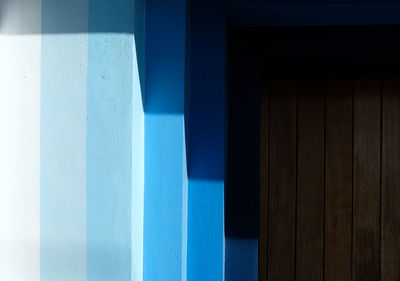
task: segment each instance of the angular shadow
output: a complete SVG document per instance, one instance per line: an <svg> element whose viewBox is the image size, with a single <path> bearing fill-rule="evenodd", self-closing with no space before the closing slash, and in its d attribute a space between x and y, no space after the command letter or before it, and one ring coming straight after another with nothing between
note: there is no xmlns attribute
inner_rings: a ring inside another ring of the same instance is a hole
<svg viewBox="0 0 400 281"><path fill-rule="evenodd" d="M44 35L91 34L95 33L110 34L131 34L135 36L136 50L136 55L142 92L142 101L144 101L144 43L145 39L144 32L145 19L144 17L145 11L144 0L116 0L114 1L102 0L0 0L0 35Z"/></svg>
<svg viewBox="0 0 400 281"><path fill-rule="evenodd" d="M72 0L68 1L62 0L0 0L0 34L58 34L81 33L122 33L133 34L139 31L144 24L144 0L135 0L137 1L123 0L108 1L102 0Z"/></svg>

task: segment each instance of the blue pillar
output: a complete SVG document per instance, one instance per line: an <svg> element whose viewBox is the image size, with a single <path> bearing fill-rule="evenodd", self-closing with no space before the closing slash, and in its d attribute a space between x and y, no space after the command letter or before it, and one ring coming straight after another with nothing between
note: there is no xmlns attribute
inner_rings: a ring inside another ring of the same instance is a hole
<svg viewBox="0 0 400 281"><path fill-rule="evenodd" d="M186 105L188 152L189 198L188 231L188 281L224 281L224 250L225 246L224 229L224 219L225 127L225 39L226 35L225 16L225 1L199 0L191 0L189 14L188 83L188 99Z"/></svg>
<svg viewBox="0 0 400 281"><path fill-rule="evenodd" d="M144 227L144 259L143 276L145 281L182 281L186 280L187 189L184 112L186 28L186 0L148 0L146 4L145 77L145 192Z"/></svg>

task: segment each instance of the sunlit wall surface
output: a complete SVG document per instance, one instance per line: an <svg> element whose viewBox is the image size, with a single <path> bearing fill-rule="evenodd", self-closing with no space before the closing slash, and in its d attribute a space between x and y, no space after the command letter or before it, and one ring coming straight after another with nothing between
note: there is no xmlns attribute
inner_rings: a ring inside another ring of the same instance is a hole
<svg viewBox="0 0 400 281"><path fill-rule="evenodd" d="M87 268L86 264L87 226L87 159L86 155L87 149L87 78L88 38L87 29L88 1L70 0L68 4L58 0L42 0L42 27L41 104L41 160L40 164L41 172L40 199L41 205L41 280L47 281L56 280L65 281L73 279L86 279ZM79 28L80 32L64 33L73 26ZM56 15L62 9L64 17L68 16L70 20L64 20Z"/></svg>
<svg viewBox="0 0 400 281"><path fill-rule="evenodd" d="M0 3L0 280L15 281L25 280L40 281L40 131L40 95L41 81L40 77L41 59L41 0L16 1L12 0L2 1Z"/></svg>
<svg viewBox="0 0 400 281"><path fill-rule="evenodd" d="M151 281L222 280L224 270L223 185L223 93L218 91L218 102L214 107L210 94L202 97L200 89L191 96L200 107L192 107L193 119L186 121L185 100L189 99L187 69L187 0L164 1L158 0L121 0L0 0L0 281L69 281L74 280L101 281ZM211 115L201 124L200 110L203 106L211 109ZM206 167L207 173L200 175L197 168L188 171L189 162L192 167ZM191 148L192 157L187 157L186 148ZM196 127L190 136L186 129ZM211 125L211 135L206 129Z"/></svg>
<svg viewBox="0 0 400 281"><path fill-rule="evenodd" d="M144 116L139 67L142 62L136 50L135 33L141 23L135 21L136 14L144 13L142 5L135 9L138 1L62 0L0 0L0 236L0 280L14 281L57 280L142 280L143 272L144 155Z"/></svg>

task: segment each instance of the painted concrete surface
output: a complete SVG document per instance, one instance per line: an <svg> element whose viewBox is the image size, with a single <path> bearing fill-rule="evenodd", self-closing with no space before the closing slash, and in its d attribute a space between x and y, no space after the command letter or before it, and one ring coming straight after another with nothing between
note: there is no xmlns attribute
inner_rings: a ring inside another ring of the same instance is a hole
<svg viewBox="0 0 400 281"><path fill-rule="evenodd" d="M28 34L41 34L41 11L42 5L41 0L0 0L0 35L11 34L17 35Z"/></svg>
<svg viewBox="0 0 400 281"><path fill-rule="evenodd" d="M0 130L1 134L0 141L0 257L0 280L39 280L40 214L40 80L39 76L40 62L40 36L35 35L20 37L14 35L8 36L0 36Z"/></svg>
<svg viewBox="0 0 400 281"><path fill-rule="evenodd" d="M146 113L178 113L183 114L184 108L185 78L185 64L186 32L186 0L146 0L146 23L145 27L146 33L146 92L145 109Z"/></svg>
<svg viewBox="0 0 400 281"><path fill-rule="evenodd" d="M87 175L87 256L88 270L87 281L105 280L109 281L130 280L131 276L131 239L132 169L132 124L133 38L132 34L110 34L94 33L89 35L88 80L88 88Z"/></svg>
<svg viewBox="0 0 400 281"><path fill-rule="evenodd" d="M5 0L0 2L0 57L1 61L0 70L0 130L0 168L0 280L142 280L143 272L144 157L144 112L133 31L133 13L135 1L128 1L74 0L70 1L52 0L43 0L43 6L39 0Z"/></svg>
<svg viewBox="0 0 400 281"><path fill-rule="evenodd" d="M189 175L190 179L224 181L225 168L225 74L226 62L225 58L226 46L225 0L216 1L212 0L190 0L188 22L187 79L187 90L185 114L187 118L188 161Z"/></svg>
<svg viewBox="0 0 400 281"><path fill-rule="evenodd" d="M189 201L188 228L188 281L207 280L217 281L224 280L225 253L224 224L225 150L225 40L226 33L225 18L225 1L199 0L191 0L189 7L188 25L187 90L185 114L187 130L189 189L188 194Z"/></svg>
<svg viewBox="0 0 400 281"><path fill-rule="evenodd" d="M12 78L1 82L0 127L7 137L0 139L1 164L0 193L0 217L1 235L0 246L0 280L90 280L185 281L202 266L187 260L203 262L202 249L189 247L198 243L207 247L204 253L214 255L200 276L217 280L223 277L223 183L207 183L193 183L192 214L188 211L188 178L186 153L184 109L185 93L186 1L148 1L146 17L146 88L139 83L144 81L139 69L143 69L143 58L136 53L134 14L135 1L77 0L44 0L38 11L37 22L26 28L11 25L12 11L32 11L32 1L24 0L19 1L3 0L0 5L0 25L2 29L0 55L8 69L0 67L1 77ZM196 233L191 239L187 229L191 217L197 218L192 227L202 232L209 227L211 231L203 242ZM18 29L25 34L22 38L13 38ZM22 8L14 3L23 1L31 5ZM41 22L43 30L30 29ZM4 2L9 4L6 18ZM202 205L207 200L213 204ZM204 217L197 216L204 210ZM2 93L17 93L11 96Z"/></svg>
<svg viewBox="0 0 400 281"><path fill-rule="evenodd" d="M68 1L68 5L60 0L43 0L42 29L42 62L41 79L42 83L41 102L41 253L41 281L86 280L86 230L86 163L87 111L86 107L88 43L88 35L84 33L80 34L54 34L59 29L79 24L82 30L87 30L88 2L79 0ZM54 17L53 12L55 8L62 9L69 20L63 21Z"/></svg>
<svg viewBox="0 0 400 281"><path fill-rule="evenodd" d="M145 71L145 185L143 277L147 281L186 281L187 255L187 183L184 111L185 87L186 10L186 0L180 0L166 1L162 0L146 0L146 10Z"/></svg>
<svg viewBox="0 0 400 281"><path fill-rule="evenodd" d="M189 189L188 208L189 212L188 223L188 272L187 281L200 281L204 280L217 281L224 280L224 263L225 259L224 254L225 249L224 226L224 183L219 181L207 181L203 180L189 179Z"/></svg>
<svg viewBox="0 0 400 281"><path fill-rule="evenodd" d="M88 69L88 97L87 180L87 225L88 229L87 242L88 251L87 255L88 269L87 280L143 280L143 233L144 191L144 118L143 105L138 64L143 58L137 55L136 46L142 47L142 41L135 42L134 31L141 30L142 22L135 19L136 15L141 15L143 7L137 1L123 0L110 1L106 0L89 0L89 46Z"/></svg>
<svg viewBox="0 0 400 281"><path fill-rule="evenodd" d="M9 1L1 1L0 24L0 184L0 280L15 281L40 281L40 90L41 40L40 35L41 25L41 0ZM27 29L36 33L31 35L22 35Z"/></svg>
<svg viewBox="0 0 400 281"><path fill-rule="evenodd" d="M69 280L74 279L83 280L86 276L86 113L86 80L87 36L83 35L63 35L55 36L43 35L42 44L42 81L41 122L41 280Z"/></svg>
<svg viewBox="0 0 400 281"><path fill-rule="evenodd" d="M140 82L138 62L140 54L138 55L135 41L133 45L133 79L132 92L133 90L132 101L132 214L132 241L131 245L132 269L131 281L143 281L143 235L144 213L144 155L145 151L144 142L145 131L144 130L144 114L142 96L142 90Z"/></svg>
<svg viewBox="0 0 400 281"><path fill-rule="evenodd" d="M144 225L144 281L174 281L185 280L186 258L186 239L185 234L187 230L187 185L185 161L185 143L183 115L167 114L145 114L145 128L146 132L145 139L145 202Z"/></svg>
<svg viewBox="0 0 400 281"><path fill-rule="evenodd" d="M258 281L258 239L232 238L226 238L226 281Z"/></svg>

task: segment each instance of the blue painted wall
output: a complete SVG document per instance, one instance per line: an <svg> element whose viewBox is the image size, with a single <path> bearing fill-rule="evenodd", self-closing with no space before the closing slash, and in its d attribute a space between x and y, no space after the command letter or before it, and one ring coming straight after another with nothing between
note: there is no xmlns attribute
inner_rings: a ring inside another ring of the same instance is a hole
<svg viewBox="0 0 400 281"><path fill-rule="evenodd" d="M258 176L250 164L245 172L241 167L242 162L257 163L257 153L238 153L227 160L231 165L225 168L225 151L255 146L257 137L254 127L245 125L256 119L257 113L252 106L257 104L256 95L248 97L246 106L241 106L241 96L237 95L231 108L232 119L226 117L226 40L227 24L253 26L398 23L398 4L393 1L383 3L335 1L323 6L315 1L282 0L278 6L272 1L150 0L90 0L56 1L43 0L42 88L42 187L41 194L42 220L41 224L42 280L87 276L87 280L222 280L225 273L228 280L253 279L256 266L257 202L255 188ZM228 143L227 134L234 138L244 132L248 139L244 142ZM235 85L236 91L258 91L245 85ZM228 120L239 125L226 133ZM251 192L243 196L241 186L250 185ZM251 75L249 71L237 74L237 80ZM246 201L245 206L227 201L231 197L238 203ZM339 21L335 13L345 12ZM62 241L68 241L71 247L66 248ZM251 70L254 66L246 65L243 69Z"/></svg>
<svg viewBox="0 0 400 281"><path fill-rule="evenodd" d="M225 1L207 1L191 0L188 8L187 91L185 114L187 129L188 168L189 182L188 245L188 281L207 280L215 281L224 280L225 252L224 220L225 136L225 39L226 35L225 14Z"/></svg>
<svg viewBox="0 0 400 281"><path fill-rule="evenodd" d="M224 266L225 239L224 234L224 183L220 181L189 179L189 198L188 206L189 210L188 233L188 272L187 281L201 280L222 281L225 273Z"/></svg>
<svg viewBox="0 0 400 281"><path fill-rule="evenodd" d="M187 249L186 235L187 231L187 182L185 136L184 110L185 88L185 58L186 36L186 0L165 1L161 0L147 0L146 4L145 87L145 198L144 221L144 256L143 275L145 281L186 281Z"/></svg>
<svg viewBox="0 0 400 281"><path fill-rule="evenodd" d="M261 63L262 59L257 52L246 52L236 46L243 43L244 47L251 42L237 42L233 39L234 35L230 31L229 36L227 66L227 103L228 107L227 122L227 156L225 202L226 268L226 281L232 281L241 280L256 281L258 277L258 251L259 197L259 130L260 126L259 95L261 88L260 77Z"/></svg>
<svg viewBox="0 0 400 281"><path fill-rule="evenodd" d="M144 1L121 1L83 0L63 1L42 1L42 51L41 138L41 280L143 280L143 227L144 205L144 115L141 82L144 78Z"/></svg>
<svg viewBox="0 0 400 281"><path fill-rule="evenodd" d="M146 68L145 66L146 78L145 84L146 89L145 108L146 113L173 113L182 114L184 109L185 87L185 69L186 27L186 0L180 0L164 1L160 0L146 0L146 21L145 25L146 35Z"/></svg>
<svg viewBox="0 0 400 281"><path fill-rule="evenodd" d="M144 280L153 281L185 280L186 270L186 242L184 238L187 230L187 220L186 216L187 208L187 181L185 177L184 123L183 116L162 114L147 114L145 118L145 156L145 196L144 229Z"/></svg>
<svg viewBox="0 0 400 281"><path fill-rule="evenodd" d="M228 158L232 169L225 167L225 158L227 129L226 88L226 24L256 26L362 24L397 24L399 5L396 1L330 1L326 6L313 1L284 0L275 5L275 1L253 0L249 1L173 0L115 0L42 0L42 31L25 27L20 33L41 35L41 49L40 190L40 251L42 280L192 280L222 280L225 272L227 278L254 279L257 206L253 188L257 183L238 176L258 177L255 173L241 169L241 162L255 163L255 153L238 153L236 158ZM234 153L240 146L253 147L257 136L251 126L245 126L257 115L250 105L257 103L254 94L243 107L238 94L231 122L241 124L229 132L234 138L244 131L249 140L231 145ZM230 183L227 177L237 184L232 197L248 203L234 207L234 213L227 212ZM4 13L12 1L0 1L0 22L7 18ZM237 233L224 225L230 222L236 227L240 224L248 233ZM241 197L240 185L251 185L252 193ZM255 90L245 85L235 85L237 91ZM237 74L237 81L250 75L251 71ZM227 265L225 270L225 245Z"/></svg>
<svg viewBox="0 0 400 281"><path fill-rule="evenodd" d="M210 1L191 0L188 12L188 66L187 70L188 84L188 93L186 106L188 151L188 158L189 178L206 179L223 181L225 172L224 166L225 146L225 63L226 34L225 1Z"/></svg>
<svg viewBox="0 0 400 281"><path fill-rule="evenodd" d="M226 269L225 281L240 281L244 280L249 281L258 281L258 239L240 238L226 237Z"/></svg>

